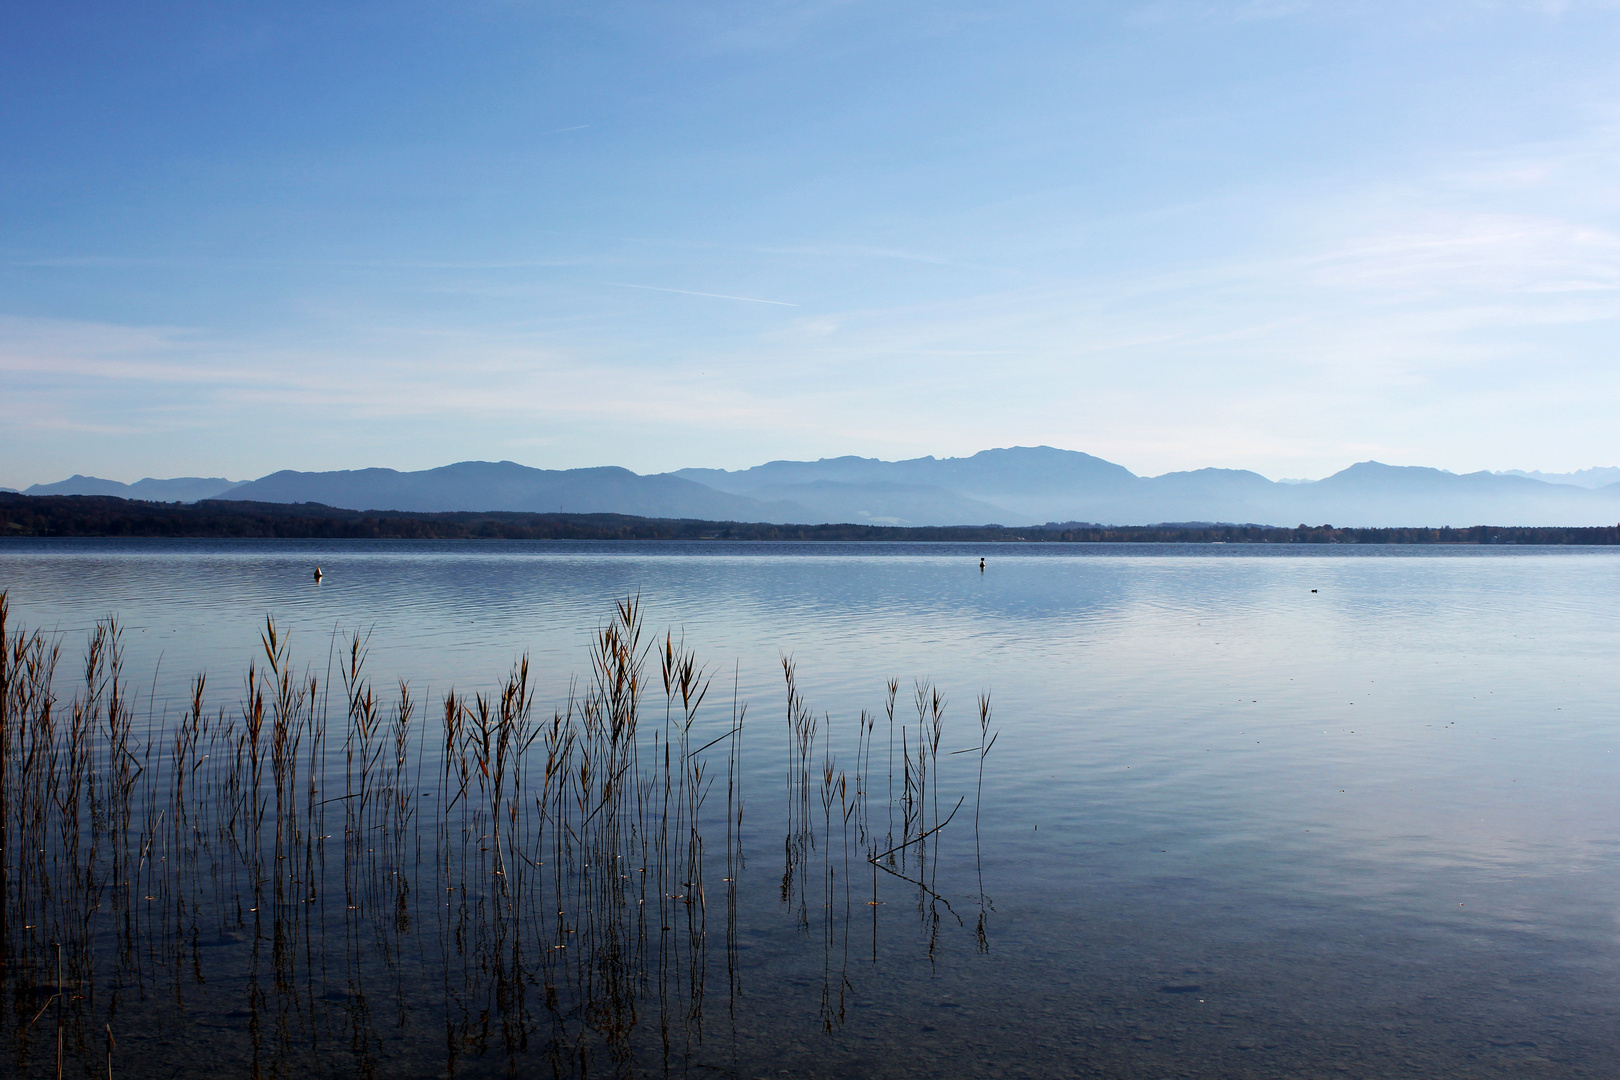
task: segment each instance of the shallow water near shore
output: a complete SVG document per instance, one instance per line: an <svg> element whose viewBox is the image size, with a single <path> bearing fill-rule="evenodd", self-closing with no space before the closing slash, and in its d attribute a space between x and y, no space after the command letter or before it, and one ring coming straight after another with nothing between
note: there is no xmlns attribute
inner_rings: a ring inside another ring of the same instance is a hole
<svg viewBox="0 0 1620 1080"><path fill-rule="evenodd" d="M716 738L730 728L734 697L748 706L738 765L743 804L733 923L726 918L718 833L709 841L707 940L686 937L679 978L651 986L591 1071L751 1076L1607 1076L1620 1049L1620 626L1620 552L1587 549L1281 548L1218 546L102 541L5 541L0 566L13 624L60 636L64 686L98 618L120 619L138 741L172 731L194 674L207 671L213 704L234 710L268 615L302 669L333 686L333 652L345 633L369 635L369 675L380 688L407 679L431 726L445 691L488 691L527 653L539 714L567 707L571 676L589 679L591 638L625 596L639 595L649 636L671 628L717 676L695 729ZM545 1014L542 976L517 973L513 998L472 1001L444 977L455 928L419 886L406 898L414 921L361 918L344 903L305 919L297 979L281 1015L265 1010L271 975L254 976L256 921L208 922L184 971L163 956L98 964L94 1016L112 1029L118 1075L499 1075L577 1072L580 1058L553 1053L557 1025L610 1021ZM793 828L784 654L818 730L814 764L867 780L874 835L896 828L886 718L861 749L858 716L883 717L888 679L900 680L895 737L916 738L915 684L926 681L946 697L934 783L942 826L930 839L929 893L868 865L860 847L839 838L838 805L810 804L824 828L795 902L783 902L785 843ZM26 1004L14 971L4 1030L16 1075L55 1075L51 1017L30 1021L52 979L30 973ZM977 695L987 690L999 736L979 775ZM71 1075L106 1074L100 1042L81 1045ZM472 983L491 958L474 949L456 961ZM663 717L661 686L643 706Z"/></svg>

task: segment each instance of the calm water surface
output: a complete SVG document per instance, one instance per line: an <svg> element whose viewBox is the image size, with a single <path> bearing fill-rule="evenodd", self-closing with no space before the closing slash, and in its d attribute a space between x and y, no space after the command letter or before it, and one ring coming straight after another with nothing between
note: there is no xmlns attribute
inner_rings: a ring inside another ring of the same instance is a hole
<svg viewBox="0 0 1620 1080"><path fill-rule="evenodd" d="M14 623L60 632L70 654L101 615L124 623L128 667L149 690L142 712L159 722L196 671L234 692L267 615L292 636L294 652L324 679L335 633L369 632L374 678L406 678L423 698L488 687L528 653L545 707L563 702L614 599L639 593L651 628L673 627L721 676L714 695L748 701L746 870L740 881L740 997L714 1016L696 1053L626 1065L626 1071L749 1076L1609 1076L1620 1051L1620 631L1620 553L1608 550L817 544L8 541L0 546L0 588L9 592ZM902 680L901 724L914 680L930 681L948 696L940 785L966 807L938 836L938 891L964 919L945 918L930 950L914 894L887 884L829 947L781 905L785 654L794 657L805 696L847 766L860 710L880 711L888 678ZM243 1034L224 1022L179 1025L120 1044L177 1075L212 1075L197 1055L235 1054ZM989 689L1001 738L987 759L977 838L971 826L974 755L948 754L978 743L974 696ZM377 1056L379 1075L444 1075L403 1049ZM819 1006L832 969L846 1006L831 1026ZM975 938L981 871L987 911L983 951Z"/></svg>

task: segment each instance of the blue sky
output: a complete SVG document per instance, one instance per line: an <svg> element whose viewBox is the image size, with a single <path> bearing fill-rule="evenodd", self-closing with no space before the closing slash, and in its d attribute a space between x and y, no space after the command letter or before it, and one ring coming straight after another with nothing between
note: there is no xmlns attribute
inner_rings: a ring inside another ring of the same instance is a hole
<svg viewBox="0 0 1620 1080"><path fill-rule="evenodd" d="M1620 463L1620 5L1594 2L1321 3L1281 0L1120 3L479 3L9 4L0 20L0 484L19 486L82 472L116 479L195 474L250 478L278 468L426 467L480 457L554 468L616 463L644 472L856 453L892 458L1041 443L1089 451L1146 474L1212 465L1315 478L1365 458L1452 468L1568 469Z"/></svg>

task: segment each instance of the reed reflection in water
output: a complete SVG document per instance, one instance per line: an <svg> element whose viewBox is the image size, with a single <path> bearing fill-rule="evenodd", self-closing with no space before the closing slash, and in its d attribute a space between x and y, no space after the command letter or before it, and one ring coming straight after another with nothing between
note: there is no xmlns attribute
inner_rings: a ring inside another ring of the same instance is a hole
<svg viewBox="0 0 1620 1080"><path fill-rule="evenodd" d="M217 707L201 674L178 716L133 695L116 622L106 618L91 632L73 697L59 698L60 642L7 624L7 598L0 592L0 1018L15 1075L216 1075L626 1074L686 1068L705 1039L706 1014L733 1011L743 990L738 957L744 703L710 701L715 674L675 635L646 639L637 599L621 601L592 639L590 680L548 717L536 716L526 656L491 693L446 694L431 721L404 681L383 695L367 677L365 636L335 640L323 674L301 667L271 620L233 705ZM831 1033L844 1023L858 908L870 907L875 962L880 875L908 883L932 956L942 923L964 921L938 889L929 843L963 807L941 799L936 779L945 697L926 683L912 687L916 719L896 718L899 680L888 683L881 759L877 713L860 715L852 766L840 768L829 717L817 718L798 689L793 659L784 658L790 759L782 902L822 955L821 1028ZM723 899L724 978L710 971L710 892ZM980 698L980 764L991 744L989 697ZM987 948L981 884L977 940ZM662 715L647 710L662 690Z"/></svg>

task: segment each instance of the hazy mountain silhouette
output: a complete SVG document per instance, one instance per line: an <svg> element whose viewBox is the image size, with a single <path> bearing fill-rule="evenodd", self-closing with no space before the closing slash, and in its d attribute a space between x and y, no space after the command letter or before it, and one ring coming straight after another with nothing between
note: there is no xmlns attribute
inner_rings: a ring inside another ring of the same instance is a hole
<svg viewBox="0 0 1620 1080"><path fill-rule="evenodd" d="M1076 520L1104 524L1144 524L1171 521L1235 522L1290 526L1301 522L1361 527L1404 525L1599 525L1620 521L1620 485L1589 489L1485 472L1459 475L1439 470L1364 462L1315 483L1278 483L1250 471L1209 468L1145 478L1092 455L1042 446L993 449L965 458L923 458L891 462L850 456L811 462L778 461L741 471L686 469L675 474L736 494L789 498L825 514L834 507L824 492L836 492L840 504L881 508L888 493L882 485L907 485L906 524L981 524L989 520L1011 525Z"/></svg>
<svg viewBox="0 0 1620 1080"><path fill-rule="evenodd" d="M66 480L51 484L35 484L24 490L23 495L104 495L158 502L192 502L218 497L242 483L222 478L187 477L167 479L146 478L130 484L76 474Z"/></svg>
<svg viewBox="0 0 1620 1080"><path fill-rule="evenodd" d="M970 457L937 459L931 456L892 462L851 456L813 461L776 461L745 470L682 469L672 473L723 490L746 494L770 486L832 482L848 484L889 483L951 491L978 498L1078 489L1093 490L1123 489L1138 478L1127 469L1088 454L1045 447L988 449Z"/></svg>
<svg viewBox="0 0 1620 1080"><path fill-rule="evenodd" d="M1507 470L1498 471L1494 475L1523 477L1555 484L1564 484L1592 488L1597 488L1620 483L1620 467L1591 467L1568 473L1544 473L1539 471Z"/></svg>
<svg viewBox="0 0 1620 1080"><path fill-rule="evenodd" d="M1369 461L1357 464L1313 484L1293 487L1304 516L1343 525L1390 524L1398 517L1413 525L1502 524L1594 525L1611 524L1620 517L1620 484L1593 489L1483 472L1455 474L1431 468L1391 466Z"/></svg>
<svg viewBox="0 0 1620 1080"><path fill-rule="evenodd" d="M759 488L750 493L751 497L776 504L795 505L810 516L793 519L794 523L849 523L891 525L962 523L987 524L1007 515L1004 509L986 502L931 486L881 481L851 482L823 480L800 483L774 484Z"/></svg>
<svg viewBox="0 0 1620 1080"><path fill-rule="evenodd" d="M941 524L1032 523L1073 518L1094 499L1124 492L1139 479L1123 467L1084 453L1042 447L987 450L968 458L920 458L892 462L850 456L809 462L776 461L745 470L682 469L673 474L723 490L759 498L790 499L814 509L825 520L917 525ZM1048 511L1061 507L1077 512L1052 516ZM852 516L850 509L860 509L866 516Z"/></svg>
<svg viewBox="0 0 1620 1080"><path fill-rule="evenodd" d="M774 504L721 491L669 474L642 476L617 466L543 471L511 462L470 461L422 471L404 472L383 468L321 472L281 471L231 490L230 499L266 502L316 502L342 508L417 511L562 511L578 513L608 512L653 517L762 521L804 520L810 512L802 506Z"/></svg>
<svg viewBox="0 0 1620 1080"><path fill-rule="evenodd" d="M1249 471L1211 468L1144 477L1092 455L1042 446L995 449L962 458L926 457L892 462L858 457L772 462L746 470L685 469L669 474L641 475L616 467L545 471L507 462L466 462L412 473L381 468L331 472L280 472L215 493L205 487L226 480L145 480L129 486L83 477L27 489L29 494L74 493L185 501L210 496L258 502L314 502L361 511L550 511L799 524L844 523L911 525L1023 525L1071 521L1111 525L1198 522L1345 526L1591 526L1620 522L1620 483L1596 488L1486 472L1459 475L1435 469L1362 462L1320 481L1281 483Z"/></svg>

